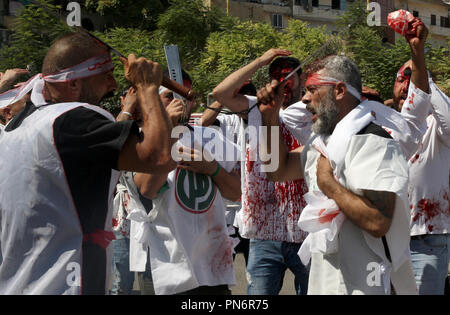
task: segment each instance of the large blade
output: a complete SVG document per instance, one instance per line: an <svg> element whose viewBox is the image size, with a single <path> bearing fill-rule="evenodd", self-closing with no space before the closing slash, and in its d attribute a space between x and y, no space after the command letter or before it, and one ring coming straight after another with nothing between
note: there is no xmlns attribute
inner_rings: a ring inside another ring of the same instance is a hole
<svg viewBox="0 0 450 315"><path fill-rule="evenodd" d="M176 45L165 45L164 48L168 67L169 75L170 79L176 82L183 86L183 80L180 60L178 46ZM186 124L188 121L187 117L186 104L183 111L183 115L180 120L180 124ZM184 98L178 94L174 92L174 98L180 99L185 102Z"/></svg>
<svg viewBox="0 0 450 315"><path fill-rule="evenodd" d="M176 45L165 45L164 48L166 58L168 66L169 76L171 80L175 81L180 84L183 85L183 80L182 75L181 64L179 56L178 46ZM183 99L179 94L174 93L174 98Z"/></svg>

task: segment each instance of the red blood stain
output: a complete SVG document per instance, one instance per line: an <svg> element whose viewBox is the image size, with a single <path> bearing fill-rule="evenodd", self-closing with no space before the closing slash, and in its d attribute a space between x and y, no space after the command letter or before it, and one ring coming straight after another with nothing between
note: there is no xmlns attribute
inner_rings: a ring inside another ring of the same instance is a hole
<svg viewBox="0 0 450 315"><path fill-rule="evenodd" d="M255 232L261 238L267 237L275 240L285 240L286 234L295 235L296 238L301 237L303 232L298 228L297 224L301 211L306 205L303 196L307 191L306 185L303 179L289 182L279 182L275 183L268 181L264 173L259 172L259 161L255 163L249 160L250 154L247 148L247 155L245 183L243 210L244 225L248 226L250 230ZM281 124L281 135L290 151L300 146L298 142L290 133L284 124Z"/></svg>
<svg viewBox="0 0 450 315"><path fill-rule="evenodd" d="M250 159L250 155L249 148L247 148L246 155L246 167L248 171L248 172L252 172L253 169L255 164L255 161L251 161Z"/></svg>
<svg viewBox="0 0 450 315"><path fill-rule="evenodd" d="M414 101L415 94L413 93L412 92L411 96L410 96L408 101L410 102L408 103L412 105ZM408 108L407 108L408 110L410 109Z"/></svg>
<svg viewBox="0 0 450 315"><path fill-rule="evenodd" d="M321 209L319 212L319 223L326 223L331 222L338 214L339 216L340 211L338 210L334 211L322 216L322 213L327 209Z"/></svg>
<svg viewBox="0 0 450 315"><path fill-rule="evenodd" d="M424 198L418 201L416 208L418 209L418 213L413 217L413 222L415 222L422 216L424 216L426 222L432 219L440 213L440 205L439 201L433 203L430 199L426 199Z"/></svg>
<svg viewBox="0 0 450 315"><path fill-rule="evenodd" d="M410 163L412 164L416 162L418 159L420 155L418 154L415 155L415 156L410 159Z"/></svg>
<svg viewBox="0 0 450 315"><path fill-rule="evenodd" d="M117 227L119 223L117 219L113 218L112 221L112 223L113 227Z"/></svg>
<svg viewBox="0 0 450 315"><path fill-rule="evenodd" d="M211 243L214 244L220 244L220 246L211 249L215 251L211 261L211 272L215 275L219 277L223 277L232 267L233 263L232 254L233 244L231 240L228 236L223 228L219 226L216 226L208 230L208 235L211 240L217 240Z"/></svg>

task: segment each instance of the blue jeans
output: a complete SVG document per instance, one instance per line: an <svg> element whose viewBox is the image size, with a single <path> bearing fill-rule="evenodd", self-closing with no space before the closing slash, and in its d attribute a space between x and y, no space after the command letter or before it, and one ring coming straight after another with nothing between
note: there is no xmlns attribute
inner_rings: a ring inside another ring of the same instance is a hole
<svg viewBox="0 0 450 315"><path fill-rule="evenodd" d="M429 235L412 236L410 246L413 270L420 296L429 294L438 295L443 295L444 293L446 277L447 277L450 252L450 234L441 234Z"/></svg>
<svg viewBox="0 0 450 315"><path fill-rule="evenodd" d="M298 295L304 295L307 293L309 273L309 268L303 265L297 253L302 243L291 243L278 241L262 240L258 240L250 239L249 256L247 267L248 295L278 295L282 287L285 272L288 267L292 271L295 277L294 281L295 289Z"/></svg>
<svg viewBox="0 0 450 315"><path fill-rule="evenodd" d="M112 295L131 294L133 287L135 277L133 272L130 271L129 262L129 248L130 240L127 238L120 238L112 241L114 253L113 258L113 269L112 267L113 274L112 287L110 293Z"/></svg>

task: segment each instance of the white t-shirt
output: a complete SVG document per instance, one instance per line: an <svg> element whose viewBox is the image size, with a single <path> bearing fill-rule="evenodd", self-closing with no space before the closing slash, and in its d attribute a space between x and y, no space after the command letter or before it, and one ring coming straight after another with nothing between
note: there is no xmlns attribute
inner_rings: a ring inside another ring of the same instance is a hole
<svg viewBox="0 0 450 315"><path fill-rule="evenodd" d="M233 250L233 244L228 235L225 217L225 205L222 197L212 178L208 176L179 169L169 172L165 189L153 201L154 206L149 215L149 234L150 262L154 286L156 294L174 294L193 289L199 286L234 285L235 279L232 256ZM216 159L226 171L230 172L237 161L220 161ZM208 129L212 128L194 127L195 130ZM133 221L131 237L133 239Z"/></svg>
<svg viewBox="0 0 450 315"><path fill-rule="evenodd" d="M411 215L411 235L438 234L445 234L450 232L449 176L450 172L450 102L448 97L441 91L437 87L430 79L431 99L431 106L432 114L427 117L426 122L426 130L419 147L409 160L409 170L410 182L408 191Z"/></svg>
<svg viewBox="0 0 450 315"><path fill-rule="evenodd" d="M246 238L300 243L306 238L307 233L300 229L297 223L302 209L306 206L303 196L307 191L306 185L303 179L286 182L272 182L268 180L265 174L261 169L261 161L258 155L259 132L262 125L262 119L261 114L258 108L254 108L249 112L248 121L249 128L254 128L255 132L249 134L249 142L246 146L245 151L245 163L242 163L245 175L243 176L242 203L243 205L241 215L242 221L239 227L241 235ZM301 146L283 122L282 113L280 117L281 126L280 131L289 151ZM253 106L257 101L257 97L247 96L249 100L249 107Z"/></svg>

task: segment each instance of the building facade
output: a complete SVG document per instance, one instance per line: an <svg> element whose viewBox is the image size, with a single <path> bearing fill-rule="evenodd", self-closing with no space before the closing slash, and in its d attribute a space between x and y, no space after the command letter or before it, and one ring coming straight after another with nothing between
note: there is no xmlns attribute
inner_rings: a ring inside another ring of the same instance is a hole
<svg viewBox="0 0 450 315"><path fill-rule="evenodd" d="M10 34L14 27L14 21L16 17L24 7L33 2L30 0L0 0L0 47L7 42ZM81 22L83 27L89 30L102 30L104 22L101 16L90 13L84 10L83 5L81 7ZM66 10L68 3L73 1L67 0L53 0L53 4L61 6L61 10L59 13L61 19L65 19L69 12ZM83 1L75 1L81 3L82 5Z"/></svg>
<svg viewBox="0 0 450 315"><path fill-rule="evenodd" d="M206 5L219 7L225 10L231 15L238 17L244 20L250 20L256 22L265 22L271 24L273 27L281 29L287 27L290 19L299 19L307 22L313 27L325 26L331 32L337 32L336 21L355 0L205 0ZM447 42L450 35L450 27L449 23L450 9L450 0L367 0L367 3L372 2L377 2L380 6L381 12L381 26L384 28L386 40L393 43L401 37L387 26L387 14L398 9L404 9L409 11L422 19L430 31L429 42L435 45L448 46Z"/></svg>

